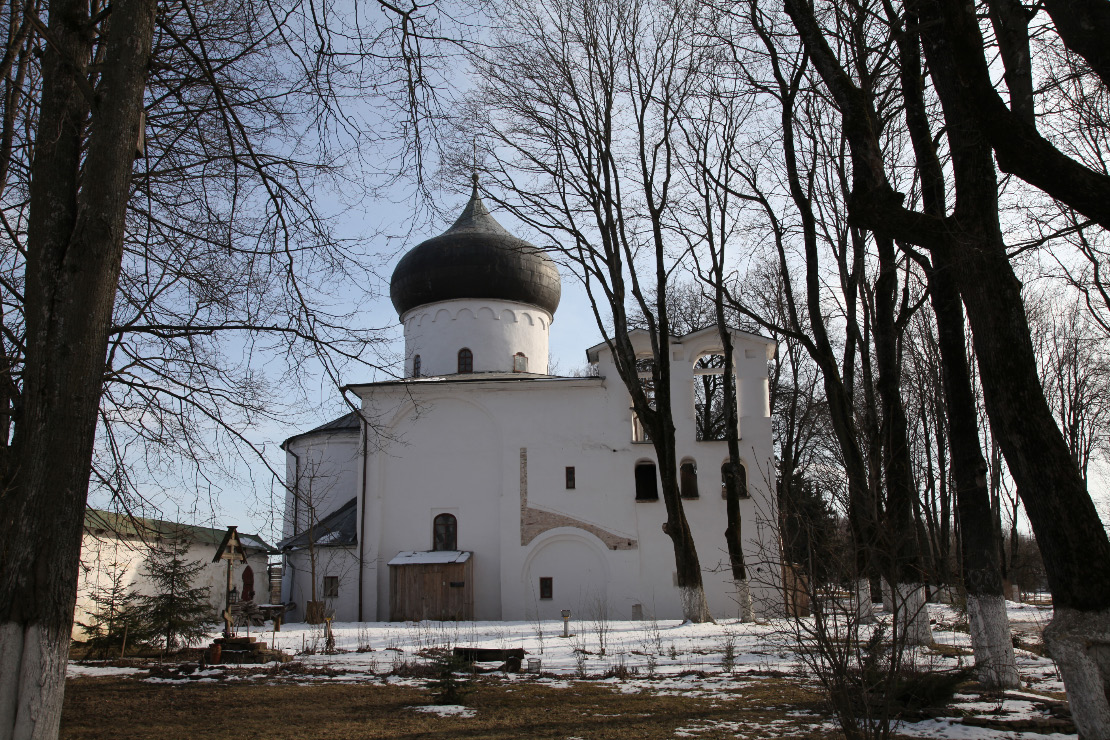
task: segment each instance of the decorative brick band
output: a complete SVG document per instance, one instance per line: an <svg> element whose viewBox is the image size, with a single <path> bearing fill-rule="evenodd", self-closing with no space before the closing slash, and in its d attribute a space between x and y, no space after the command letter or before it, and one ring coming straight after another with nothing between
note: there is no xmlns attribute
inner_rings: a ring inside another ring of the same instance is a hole
<svg viewBox="0 0 1110 740"><path fill-rule="evenodd" d="M559 527L571 527L581 529L596 536L611 550L628 550L637 549L638 545L637 541L617 534L593 524L561 514L530 507L528 503L527 482L527 448L521 447L520 452L520 524L521 546L526 546L542 533Z"/></svg>

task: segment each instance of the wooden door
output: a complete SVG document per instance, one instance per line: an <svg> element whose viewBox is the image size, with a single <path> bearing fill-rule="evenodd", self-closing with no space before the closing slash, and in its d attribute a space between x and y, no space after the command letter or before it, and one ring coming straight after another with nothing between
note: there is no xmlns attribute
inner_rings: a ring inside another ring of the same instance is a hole
<svg viewBox="0 0 1110 740"><path fill-rule="evenodd" d="M389 600L391 621L444 620L473 620L473 569L469 559L463 563L396 565L390 566L390 589Z"/></svg>
<svg viewBox="0 0 1110 740"><path fill-rule="evenodd" d="M443 579L442 570L443 566L437 564L422 566L425 570L422 580L422 602L421 619L428 619L437 620L442 619L441 614L443 606Z"/></svg>

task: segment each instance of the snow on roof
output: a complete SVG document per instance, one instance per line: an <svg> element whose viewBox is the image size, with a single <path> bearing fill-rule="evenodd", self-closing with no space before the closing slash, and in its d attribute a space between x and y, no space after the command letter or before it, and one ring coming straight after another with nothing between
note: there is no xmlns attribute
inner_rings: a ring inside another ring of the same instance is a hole
<svg viewBox="0 0 1110 740"><path fill-rule="evenodd" d="M389 566L400 565L436 564L459 563L464 562L469 559L472 553L460 551L400 551L393 559L388 562Z"/></svg>

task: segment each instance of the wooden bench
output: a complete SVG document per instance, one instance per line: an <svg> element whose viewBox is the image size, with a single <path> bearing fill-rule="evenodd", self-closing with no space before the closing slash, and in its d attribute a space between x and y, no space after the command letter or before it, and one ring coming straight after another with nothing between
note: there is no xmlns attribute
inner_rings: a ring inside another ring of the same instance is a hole
<svg viewBox="0 0 1110 740"><path fill-rule="evenodd" d="M503 665L498 669L512 672L520 672L525 653L524 648L510 649L499 649L464 647L456 647L452 649L454 656L468 663L492 661L503 661Z"/></svg>

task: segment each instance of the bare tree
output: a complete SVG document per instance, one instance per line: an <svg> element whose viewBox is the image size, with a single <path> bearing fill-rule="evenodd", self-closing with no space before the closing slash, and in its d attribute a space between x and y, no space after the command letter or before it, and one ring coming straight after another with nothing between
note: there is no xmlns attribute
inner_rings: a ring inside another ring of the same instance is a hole
<svg viewBox="0 0 1110 740"><path fill-rule="evenodd" d="M0 536L6 544L0 552L0 738L49 738L57 733L76 584L81 524L90 478L116 496L136 493L136 468L167 469L181 451L197 468L214 463L244 440L243 427L267 412L266 388L249 358L264 348L296 368L309 356L333 372L338 358L363 359L368 339L352 333L317 300L327 294L308 275L340 277L353 267L312 199L316 180L342 175L340 152L370 155L364 119L349 106L373 82L380 102L401 102L413 125L436 77L419 63L421 44L431 43L434 9L383 3L384 22L373 27L326 4L208 3L97 2L9 3L2 7L7 44L0 69L4 93L0 118L0 184L3 237L0 266L5 372L0 385Z"/></svg>
<svg viewBox="0 0 1110 740"><path fill-rule="evenodd" d="M1110 419L1110 361L1105 348L1105 338L1097 328L1091 316L1079 302L1064 295L1050 292L1042 295L1040 300L1027 300L1030 309L1030 322L1046 397L1060 427L1069 450L1084 480L1088 480L1089 467L1093 459L1106 454L1110 440L1106 427Z"/></svg>
<svg viewBox="0 0 1110 740"><path fill-rule="evenodd" d="M699 377L704 392L702 416L699 420L702 439L725 439L730 460L724 470L724 486L726 502L726 545L742 621L754 620L749 578L741 538L740 499L746 496L746 485L741 458L734 362L733 326L736 315L729 302L730 261L734 261L740 234L736 202L744 203L732 185L736 150L742 143L741 131L746 119L744 112L749 97L721 69L707 77L704 86L681 111L678 124L685 146L679 149L678 156L684 182L690 192L689 204L673 227L687 244L710 295L706 297L713 308L712 318L721 341L720 375L704 374Z"/></svg>
<svg viewBox="0 0 1110 740"><path fill-rule="evenodd" d="M667 287L681 255L672 254L664 231L674 199L676 115L707 70L706 50L694 43L691 30L700 17L697 5L636 0L552 0L535 4L505 2L497 10L508 29L496 37L489 53L475 61L479 82L470 117L478 129L469 131L487 158L484 166L517 215L552 239L585 286L595 315L638 418L655 448L667 517L664 529L673 542L684 617L692 622L710 621L697 553L680 498L671 393L671 318ZM631 316L642 317L651 345L651 357L638 357L629 335Z"/></svg>
<svg viewBox="0 0 1110 740"><path fill-rule="evenodd" d="M1064 677L1076 723L1084 737L1110 737L1110 703L1107 699L1108 669L1088 649L1089 643L1110 641L1110 543L1042 392L1018 281L1009 262L999 218L998 184L993 154L1001 166L1102 224L1110 224L1106 208L1110 179L1073 161L1041 137L1020 107L1023 96L1014 94L1011 108L1003 103L988 74L986 45L972 8L958 2L923 0L907 4L904 14L919 30L931 82L941 103L956 198L953 213L942 215L910 209L890 182L878 134L882 130L870 101L837 58L811 4L801 0L788 0L785 6L826 87L839 105L853 160L851 215L854 220L890 237L928 250L954 277L971 326L987 412L1042 549L1056 609L1046 637ZM1078 17L1087 6L1070 11L1057 4L1052 13ZM1058 28L1066 46L1068 33ZM1023 56L1003 54L1004 61Z"/></svg>

